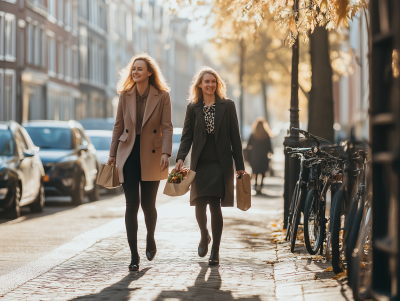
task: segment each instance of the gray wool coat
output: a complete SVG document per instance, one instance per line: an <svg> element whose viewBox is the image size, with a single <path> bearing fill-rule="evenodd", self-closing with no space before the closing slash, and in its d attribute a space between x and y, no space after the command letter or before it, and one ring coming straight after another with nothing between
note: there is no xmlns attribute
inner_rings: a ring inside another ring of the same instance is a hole
<svg viewBox="0 0 400 301"><path fill-rule="evenodd" d="M234 179L235 175L233 162L237 170L244 170L244 164L242 146L235 104L232 100L216 97L215 120L215 134L217 153L224 177L225 192L225 196L220 205L226 207L234 207ZM191 147L192 148L190 169L196 171L197 163L206 140L207 136L203 110L203 101L196 103L189 103L187 107L181 141L177 156L177 160L181 159L184 161ZM195 205L194 200L198 197L191 189L190 199L191 205ZM210 173L214 172L210 169Z"/></svg>

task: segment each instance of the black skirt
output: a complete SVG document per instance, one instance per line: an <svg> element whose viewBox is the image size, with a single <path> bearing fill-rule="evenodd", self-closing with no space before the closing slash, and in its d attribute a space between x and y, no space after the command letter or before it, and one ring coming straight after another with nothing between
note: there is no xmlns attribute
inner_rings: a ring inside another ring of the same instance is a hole
<svg viewBox="0 0 400 301"><path fill-rule="evenodd" d="M223 172L218 158L215 141L215 134L207 134L206 142L201 152L196 168L196 175L191 187L191 188L196 194L197 198L207 196L214 196L223 199L225 193L224 189L225 189Z"/></svg>

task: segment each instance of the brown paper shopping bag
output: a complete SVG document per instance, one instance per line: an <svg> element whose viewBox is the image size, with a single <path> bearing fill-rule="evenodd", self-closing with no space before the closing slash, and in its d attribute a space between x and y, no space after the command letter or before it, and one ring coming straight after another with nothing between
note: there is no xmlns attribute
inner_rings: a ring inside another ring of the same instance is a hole
<svg viewBox="0 0 400 301"><path fill-rule="evenodd" d="M116 188L120 186L118 172L117 167L114 165L101 164L99 172L96 183L97 184L104 187L108 189L111 189Z"/></svg>
<svg viewBox="0 0 400 301"><path fill-rule="evenodd" d="M243 211L247 211L251 206L251 179L249 174L244 174L236 178L236 190L237 208L238 208Z"/></svg>
<svg viewBox="0 0 400 301"><path fill-rule="evenodd" d="M181 196L185 194L189 191L189 187L193 181L196 174L197 173L191 170L190 170L187 175L182 181L182 182L178 184L176 183L169 183L167 182L163 193L170 196Z"/></svg>

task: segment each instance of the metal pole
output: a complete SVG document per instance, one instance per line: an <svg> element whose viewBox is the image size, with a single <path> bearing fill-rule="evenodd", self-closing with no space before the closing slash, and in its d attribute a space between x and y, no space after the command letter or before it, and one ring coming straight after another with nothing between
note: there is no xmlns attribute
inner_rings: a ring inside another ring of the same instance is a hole
<svg viewBox="0 0 400 301"><path fill-rule="evenodd" d="M299 164L299 159L290 157L285 150L285 154L284 197L284 228L287 228L288 219L291 197L295 187L298 178L300 165ZM299 48L299 41L297 38L295 43L292 47L292 72L291 87L290 116L290 127L299 127L299 108L298 91L299 87L298 80ZM292 147L300 147L300 142L298 133L290 132L288 136L286 136L283 144L286 149L287 146ZM298 10L298 1L294 3L293 10Z"/></svg>

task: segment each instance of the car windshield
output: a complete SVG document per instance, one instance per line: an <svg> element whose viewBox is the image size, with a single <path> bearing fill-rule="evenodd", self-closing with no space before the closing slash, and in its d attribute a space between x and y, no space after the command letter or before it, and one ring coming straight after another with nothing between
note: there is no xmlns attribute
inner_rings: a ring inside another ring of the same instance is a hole
<svg viewBox="0 0 400 301"><path fill-rule="evenodd" d="M96 150L109 150L111 145L111 141L112 137L96 136L90 136L90 139L94 146Z"/></svg>
<svg viewBox="0 0 400 301"><path fill-rule="evenodd" d="M173 134L173 143L180 143L181 136L183 135L179 134Z"/></svg>
<svg viewBox="0 0 400 301"><path fill-rule="evenodd" d="M0 129L0 156L13 156L14 154L14 145L11 131L9 130Z"/></svg>
<svg viewBox="0 0 400 301"><path fill-rule="evenodd" d="M68 128L63 128L41 127L31 127L27 126L26 129L35 145L43 149L72 149L72 143L71 130Z"/></svg>

